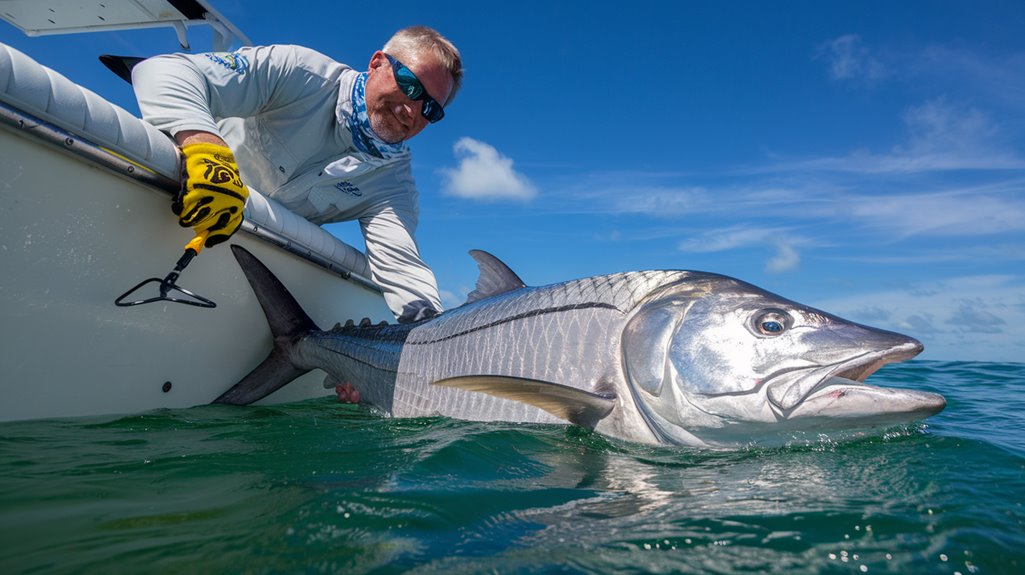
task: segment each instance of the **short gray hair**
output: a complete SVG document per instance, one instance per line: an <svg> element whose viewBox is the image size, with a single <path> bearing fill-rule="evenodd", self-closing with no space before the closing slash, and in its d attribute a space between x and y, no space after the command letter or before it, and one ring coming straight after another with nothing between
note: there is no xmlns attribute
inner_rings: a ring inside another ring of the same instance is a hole
<svg viewBox="0 0 1025 575"><path fill-rule="evenodd" d="M413 58L417 55L426 52L432 52L450 74L453 80L452 90L447 100L444 104L446 106L452 101L462 84L463 72L460 53L452 43L435 30L426 26L411 26L398 31L388 41L382 50L400 60Z"/></svg>

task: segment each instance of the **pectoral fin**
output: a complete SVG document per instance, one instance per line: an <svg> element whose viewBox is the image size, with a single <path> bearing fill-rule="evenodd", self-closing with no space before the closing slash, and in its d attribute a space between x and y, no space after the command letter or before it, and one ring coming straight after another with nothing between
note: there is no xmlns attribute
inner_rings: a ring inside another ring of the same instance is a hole
<svg viewBox="0 0 1025 575"><path fill-rule="evenodd" d="M488 375L474 375L449 378L433 382L434 385L456 388L468 391L479 392L532 405L568 422L588 428L592 428L613 410L616 398L615 394L598 394L555 383L524 378Z"/></svg>

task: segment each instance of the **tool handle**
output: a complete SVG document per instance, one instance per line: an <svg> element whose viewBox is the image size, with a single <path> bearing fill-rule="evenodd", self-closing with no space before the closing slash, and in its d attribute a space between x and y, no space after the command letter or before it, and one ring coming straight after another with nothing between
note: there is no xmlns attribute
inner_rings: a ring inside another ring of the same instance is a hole
<svg viewBox="0 0 1025 575"><path fill-rule="evenodd" d="M204 231L199 233L189 242L185 245L185 250L192 250L197 256L201 251L209 235L209 231Z"/></svg>
<svg viewBox="0 0 1025 575"><path fill-rule="evenodd" d="M186 244L184 253L178 261L174 269L165 280L166 283L173 283L177 278L179 273L190 263L192 259L200 253L209 234L208 230L199 233L191 240Z"/></svg>

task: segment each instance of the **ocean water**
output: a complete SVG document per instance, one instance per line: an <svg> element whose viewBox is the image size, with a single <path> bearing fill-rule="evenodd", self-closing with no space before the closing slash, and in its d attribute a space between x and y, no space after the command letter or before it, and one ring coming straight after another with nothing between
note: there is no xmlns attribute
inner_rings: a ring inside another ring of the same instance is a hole
<svg viewBox="0 0 1025 575"><path fill-rule="evenodd" d="M360 406L341 405L327 398L280 406L241 408L209 406L128 416L0 423L0 573L836 573L1025 574L1025 364L917 362L888 366L872 377L875 383L937 391L948 397L948 409L927 421L838 442L824 440L773 449L714 451L643 446L613 441L574 427L471 423L440 418L387 420Z"/></svg>

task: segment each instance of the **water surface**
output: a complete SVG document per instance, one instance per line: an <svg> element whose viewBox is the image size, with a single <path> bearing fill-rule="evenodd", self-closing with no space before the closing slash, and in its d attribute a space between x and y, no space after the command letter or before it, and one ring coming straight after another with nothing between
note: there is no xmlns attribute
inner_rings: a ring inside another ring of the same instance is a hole
<svg viewBox="0 0 1025 575"><path fill-rule="evenodd" d="M948 397L947 410L925 422L842 441L816 440L774 449L748 449L722 452L643 446L610 440L575 427L472 423L440 418L386 419L360 406L340 405L327 398L273 407L206 406L128 416L0 423L0 571L4 573L753 573L1025 573L1025 364L918 362L887 366L873 377L873 383L935 391Z"/></svg>

